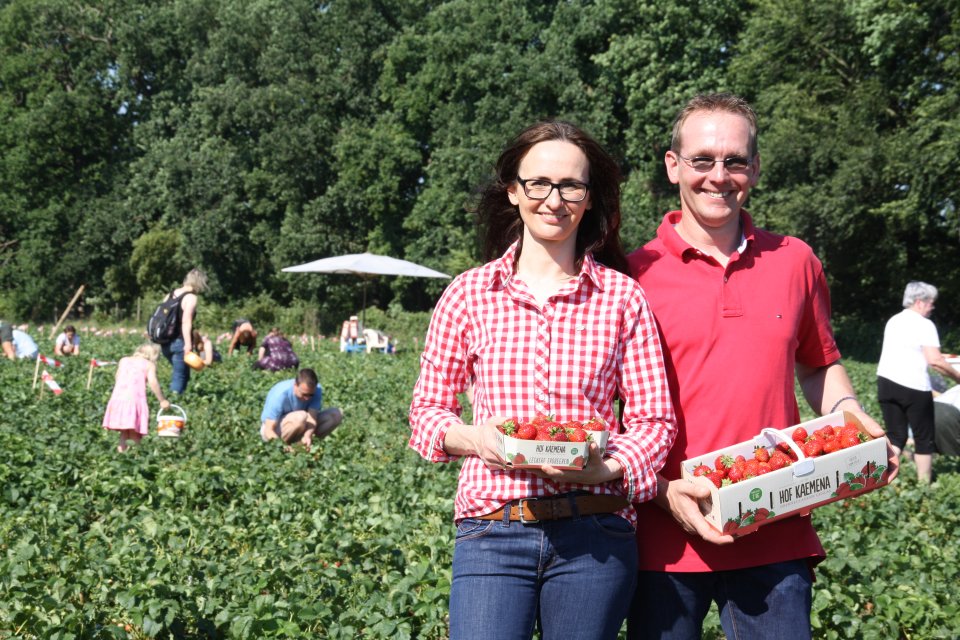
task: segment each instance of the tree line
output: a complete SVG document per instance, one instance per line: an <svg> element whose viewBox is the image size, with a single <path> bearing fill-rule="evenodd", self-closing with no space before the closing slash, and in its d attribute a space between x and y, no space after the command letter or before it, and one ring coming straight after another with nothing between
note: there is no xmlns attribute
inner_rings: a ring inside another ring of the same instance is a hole
<svg viewBox="0 0 960 640"><path fill-rule="evenodd" d="M63 308L81 283L86 285L85 309L131 308L137 299L172 287L192 265L209 272L212 301L255 299L282 305L307 302L338 321L358 305L357 287L347 277L282 274L280 268L326 256L367 251L406 258L453 275L478 263L480 254L470 206L474 188L490 175L493 161L506 140L533 120L556 117L572 120L595 135L623 165L624 245L632 250L650 238L664 213L679 206L676 193L661 164L673 115L696 92L728 90L749 98L759 113L762 175L747 207L760 226L804 238L823 260L830 281L835 315L870 324L896 313L906 281L922 279L941 287L938 322L948 328L960 309L960 212L960 92L958 88L960 0L835 0L813 3L802 0L514 0L8 0L0 2L0 315L44 320ZM368 303L420 311L433 305L443 281L380 278L368 288Z"/></svg>

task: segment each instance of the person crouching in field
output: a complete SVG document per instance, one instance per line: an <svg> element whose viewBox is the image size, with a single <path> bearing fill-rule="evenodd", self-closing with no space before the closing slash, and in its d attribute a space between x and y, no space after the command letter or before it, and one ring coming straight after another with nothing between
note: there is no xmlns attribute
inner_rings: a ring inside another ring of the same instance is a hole
<svg viewBox="0 0 960 640"><path fill-rule="evenodd" d="M192 330L192 338L193 350L202 360L205 366L209 366L213 364L222 362L222 356L220 352L216 350L211 339L207 335L203 334L196 330Z"/></svg>
<svg viewBox="0 0 960 640"><path fill-rule="evenodd" d="M77 356L80 354L80 339L73 325L67 325L63 332L58 335L55 342L54 354L58 356L68 356L66 355Z"/></svg>
<svg viewBox="0 0 960 640"><path fill-rule="evenodd" d="M298 368L300 362L298 357L295 353L291 344L278 327L273 327L263 341L259 350L258 359L254 364L252 368L270 371Z"/></svg>
<svg viewBox="0 0 960 640"><path fill-rule="evenodd" d="M232 355L236 349L239 352L240 347L245 347L248 355L252 354L256 346L257 332L249 320L245 319L239 319L233 322L231 341L227 353L228 356Z"/></svg>
<svg viewBox="0 0 960 640"><path fill-rule="evenodd" d="M117 451L122 453L127 450L129 440L135 444L140 442L143 435L148 435L150 414L146 394L147 384L160 403L161 410L171 406L163 395L156 375L156 362L160 353L160 346L150 343L139 346L132 356L121 358L117 369L115 385L104 416L103 425L105 429L119 431L119 441Z"/></svg>
<svg viewBox="0 0 960 640"><path fill-rule="evenodd" d="M656 324L640 286L629 275L620 242L620 174L617 163L589 135L567 122L547 121L528 127L506 147L496 164L494 180L481 194L477 210L484 225L486 264L459 275L445 290L432 316L410 409L411 447L431 462L447 462L463 458L454 505L457 528L450 597L449 630L452 640L490 637L531 638L538 623L543 638L615 639L626 617L636 580L637 549L632 539L638 521L632 504L656 495L656 477L674 440L676 425ZM560 422L603 419L611 432L605 454L591 443L585 469L566 471L545 465L531 469L511 469L499 451L496 426L509 418L532 419L536 414L553 415ZM464 424L457 396L473 382L473 424ZM615 397L622 401L622 420L618 420Z"/></svg>
<svg viewBox="0 0 960 640"><path fill-rule="evenodd" d="M260 432L262 440L266 442L279 437L288 445L302 443L305 449L310 450L313 440L319 440L330 434L343 421L343 414L339 408L322 409L323 390L313 369L306 368L300 370L295 378L278 382L269 391L262 411Z"/></svg>

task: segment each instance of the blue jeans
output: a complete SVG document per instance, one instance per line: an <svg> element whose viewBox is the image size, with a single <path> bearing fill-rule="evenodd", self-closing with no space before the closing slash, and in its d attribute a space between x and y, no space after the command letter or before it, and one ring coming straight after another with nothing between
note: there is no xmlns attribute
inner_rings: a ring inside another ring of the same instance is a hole
<svg viewBox="0 0 960 640"><path fill-rule="evenodd" d="M453 578L450 596L450 639L454 640L490 638L528 640L533 636L535 623L539 620L543 639L615 639L628 611L636 579L636 546L633 529L627 521L613 514L600 514L533 524L504 520L491 521L466 518L458 524L453 563Z"/></svg>
<svg viewBox="0 0 960 640"><path fill-rule="evenodd" d="M171 382L169 387L172 392L179 394L184 393L190 378L190 370L184 361L184 342L181 337L169 343L161 345L161 349L164 356L171 364L173 370Z"/></svg>
<svg viewBox="0 0 960 640"><path fill-rule="evenodd" d="M689 573L640 571L628 622L628 639L635 640L654 638L661 640L699 639L702 635L702 623L713 600L717 602L723 631L729 640L807 640L811 638L810 615L812 600L812 575L807 560L797 560L737 570Z"/></svg>

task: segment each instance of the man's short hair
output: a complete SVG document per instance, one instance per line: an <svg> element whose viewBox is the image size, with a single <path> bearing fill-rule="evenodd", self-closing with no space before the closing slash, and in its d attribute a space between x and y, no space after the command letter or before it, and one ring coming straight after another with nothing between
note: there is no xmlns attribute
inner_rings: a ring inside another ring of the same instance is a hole
<svg viewBox="0 0 960 640"><path fill-rule="evenodd" d="M689 117L695 113L704 112L726 112L744 117L748 121L750 130L749 153L751 157L757 154L757 116L751 105L743 98L730 93L714 93L710 94L700 94L691 99L681 110L674 119L670 149L679 154L682 143L680 133L683 125Z"/></svg>
<svg viewBox="0 0 960 640"><path fill-rule="evenodd" d="M930 284L920 281L911 281L906 286L902 302L903 308L910 308L917 300L934 302L938 296L938 291L936 287Z"/></svg>
<svg viewBox="0 0 960 640"><path fill-rule="evenodd" d="M305 384L311 388L315 388L318 384L318 378L314 370L309 368L305 368L298 371L296 378L296 384L301 385Z"/></svg>

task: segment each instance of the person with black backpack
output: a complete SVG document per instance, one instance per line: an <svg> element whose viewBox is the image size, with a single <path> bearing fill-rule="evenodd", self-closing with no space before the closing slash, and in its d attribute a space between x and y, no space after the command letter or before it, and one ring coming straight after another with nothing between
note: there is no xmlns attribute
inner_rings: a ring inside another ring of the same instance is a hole
<svg viewBox="0 0 960 640"><path fill-rule="evenodd" d="M181 287L175 289L167 295L148 324L148 331L152 340L160 344L163 355L171 364L173 372L169 389L176 394L183 394L190 379L190 369L184 361L184 354L192 351L194 347L192 336L193 323L196 313L198 301L197 294L207 291L207 276L203 271L193 268L185 277ZM161 310L167 318L160 322L158 314ZM175 327L172 331L165 330Z"/></svg>

